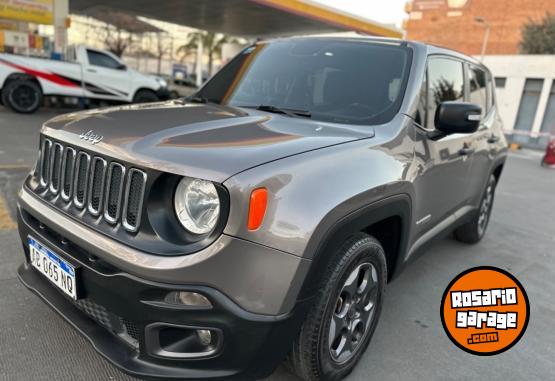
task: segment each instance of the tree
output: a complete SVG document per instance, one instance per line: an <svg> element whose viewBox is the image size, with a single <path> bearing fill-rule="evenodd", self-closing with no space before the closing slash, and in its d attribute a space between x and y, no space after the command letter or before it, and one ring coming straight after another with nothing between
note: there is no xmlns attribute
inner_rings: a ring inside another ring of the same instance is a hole
<svg viewBox="0 0 555 381"><path fill-rule="evenodd" d="M529 20L522 30L522 36L520 44L520 51L524 54L555 54L555 16L548 13L541 22L536 22Z"/></svg>
<svg viewBox="0 0 555 381"><path fill-rule="evenodd" d="M207 54L208 58L208 73L210 77L212 75L214 58L221 57L222 49L223 45L228 42L231 42L227 36L210 32L196 32L190 34L186 43L178 48L177 53L182 55L182 60L186 57L192 54L197 54L197 48L199 40L202 40L204 50Z"/></svg>
<svg viewBox="0 0 555 381"><path fill-rule="evenodd" d="M160 75L161 71L161 63L163 58L167 53L171 53L173 46L173 39L171 40L171 44L168 44L166 40L165 42L163 37L167 37L166 33L159 32L155 35L157 36L156 53L155 53L157 60L157 74Z"/></svg>
<svg viewBox="0 0 555 381"><path fill-rule="evenodd" d="M105 31L104 43L107 49L114 54L120 58L123 54L133 43L132 35L123 30L119 28L115 28L107 24Z"/></svg>

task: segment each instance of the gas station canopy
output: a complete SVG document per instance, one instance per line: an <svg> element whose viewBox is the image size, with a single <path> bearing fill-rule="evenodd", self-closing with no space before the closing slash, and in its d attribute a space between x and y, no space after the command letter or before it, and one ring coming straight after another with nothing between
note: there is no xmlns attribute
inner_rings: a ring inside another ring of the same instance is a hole
<svg viewBox="0 0 555 381"><path fill-rule="evenodd" d="M402 33L397 28L385 25L331 8L312 1L286 0L165 0L161 1L147 0L120 0L116 2L108 0L70 0L70 12L79 13L86 13L91 11L96 7L106 6L137 15L151 18L213 32L218 32L236 36L253 37L263 37L348 31L354 31L371 35L389 37L402 37Z"/></svg>

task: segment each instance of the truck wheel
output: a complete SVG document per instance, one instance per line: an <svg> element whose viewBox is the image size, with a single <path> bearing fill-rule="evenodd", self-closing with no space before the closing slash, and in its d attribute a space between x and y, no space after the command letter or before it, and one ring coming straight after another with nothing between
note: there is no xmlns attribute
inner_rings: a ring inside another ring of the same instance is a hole
<svg viewBox="0 0 555 381"><path fill-rule="evenodd" d="M313 306L308 314L286 364L292 371L305 380L338 380L350 373L366 349L377 325L382 306L382 297L387 277L386 260L383 248L377 240L366 234L358 233L346 241L338 253L333 258L326 269Z"/></svg>
<svg viewBox="0 0 555 381"><path fill-rule="evenodd" d="M481 199L479 208L472 220L456 229L454 233L455 238L459 241L472 244L479 242L485 234L486 229L488 225L492 209L494 198L496 183L496 177L491 174Z"/></svg>
<svg viewBox="0 0 555 381"><path fill-rule="evenodd" d="M2 100L3 104L9 107L14 111L18 113L33 113L41 106L43 99L42 91L39 85L34 81L26 79L14 79L7 84L2 90Z"/></svg>
<svg viewBox="0 0 555 381"><path fill-rule="evenodd" d="M159 100L159 99L155 92L146 89L142 89L138 91L134 95L133 99L133 103L144 103L155 102Z"/></svg>

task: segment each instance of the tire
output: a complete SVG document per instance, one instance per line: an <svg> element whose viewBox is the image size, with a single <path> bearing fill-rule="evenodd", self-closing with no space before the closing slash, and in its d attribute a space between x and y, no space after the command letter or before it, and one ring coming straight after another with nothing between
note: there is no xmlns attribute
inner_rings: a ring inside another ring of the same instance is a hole
<svg viewBox="0 0 555 381"><path fill-rule="evenodd" d="M330 262L325 271L312 308L308 314L286 362L286 367L306 381L323 380L339 380L350 373L368 346L377 324L382 309L382 297L387 277L386 259L383 248L375 238L363 233L358 233L346 241ZM356 315L370 305L372 300L372 307L364 314ZM353 343L350 352L346 349L341 353L342 348L346 348L349 342ZM350 340L346 332L355 332ZM368 315L366 323L360 321ZM359 290L369 290L362 295ZM357 280L350 285L349 279ZM357 298L361 299L360 303L356 303ZM348 296L353 292L355 297Z"/></svg>
<svg viewBox="0 0 555 381"><path fill-rule="evenodd" d="M479 208L476 212L471 221L461 226L455 230L454 235L457 240L465 243L474 244L480 241L484 237L490 218L495 194L496 180L495 176L491 175L489 179L480 201Z"/></svg>
<svg viewBox="0 0 555 381"><path fill-rule="evenodd" d="M159 101L159 98L154 91L145 89L141 89L136 92L133 98L133 103L146 103Z"/></svg>
<svg viewBox="0 0 555 381"><path fill-rule="evenodd" d="M7 84L2 90L2 103L18 113L33 113L39 109L43 101L42 89L38 83L32 80L26 79L14 79Z"/></svg>

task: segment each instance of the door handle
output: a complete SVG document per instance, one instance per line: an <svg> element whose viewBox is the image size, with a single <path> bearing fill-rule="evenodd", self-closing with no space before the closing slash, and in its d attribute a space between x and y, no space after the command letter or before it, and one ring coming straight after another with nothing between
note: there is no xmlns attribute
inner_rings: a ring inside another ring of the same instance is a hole
<svg viewBox="0 0 555 381"><path fill-rule="evenodd" d="M500 137L492 134L488 139L487 142L491 144L498 142L500 139Z"/></svg>
<svg viewBox="0 0 555 381"><path fill-rule="evenodd" d="M459 155L463 156L467 156L473 154L475 150L472 148L468 147L464 147L459 150Z"/></svg>
<svg viewBox="0 0 555 381"><path fill-rule="evenodd" d="M94 73L98 72L94 69L87 69L88 72Z"/></svg>

